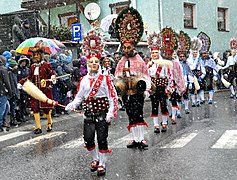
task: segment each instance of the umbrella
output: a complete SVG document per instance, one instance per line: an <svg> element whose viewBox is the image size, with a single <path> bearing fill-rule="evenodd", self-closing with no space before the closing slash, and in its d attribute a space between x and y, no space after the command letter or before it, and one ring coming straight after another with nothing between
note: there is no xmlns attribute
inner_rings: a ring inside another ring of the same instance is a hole
<svg viewBox="0 0 237 180"><path fill-rule="evenodd" d="M56 39L51 39L54 43L55 41L56 46L57 44L59 48L65 48L66 46L60 41Z"/></svg>
<svg viewBox="0 0 237 180"><path fill-rule="evenodd" d="M110 24L111 24L113 19L116 18L117 18L118 15L116 14L109 14L111 15L107 15L106 17L101 20L100 28L105 32L108 32Z"/></svg>
<svg viewBox="0 0 237 180"><path fill-rule="evenodd" d="M39 43L37 42L42 41L43 44L42 45L44 48L46 53L51 54L55 54L60 51L60 48L58 46L53 40L41 37L35 37L33 38L27 39L24 41L17 47L16 52L20 53L21 54L31 54L33 53L29 52L29 48L35 47L36 43Z"/></svg>

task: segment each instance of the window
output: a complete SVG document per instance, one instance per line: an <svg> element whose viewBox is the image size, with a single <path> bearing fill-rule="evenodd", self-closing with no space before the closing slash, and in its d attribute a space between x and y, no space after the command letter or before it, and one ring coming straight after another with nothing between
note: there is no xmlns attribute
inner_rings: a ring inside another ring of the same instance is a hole
<svg viewBox="0 0 237 180"><path fill-rule="evenodd" d="M131 0L127 0L129 1L125 1L112 4L109 4L109 6L111 9L111 14L117 14L122 10L127 7L129 7L130 3L131 5Z"/></svg>
<svg viewBox="0 0 237 180"><path fill-rule="evenodd" d="M227 31L227 22L226 24L227 18L227 9L225 8L218 8L218 16L217 23L218 31Z"/></svg>
<svg viewBox="0 0 237 180"><path fill-rule="evenodd" d="M60 25L70 27L73 25L71 24L78 22L77 20L76 13L74 12L69 12L71 13L60 14L58 15L60 23Z"/></svg>
<svg viewBox="0 0 237 180"><path fill-rule="evenodd" d="M184 27L187 28L195 28L196 24L194 23L196 22L195 19L195 13L196 11L195 6L196 8L195 4L185 3L184 4Z"/></svg>

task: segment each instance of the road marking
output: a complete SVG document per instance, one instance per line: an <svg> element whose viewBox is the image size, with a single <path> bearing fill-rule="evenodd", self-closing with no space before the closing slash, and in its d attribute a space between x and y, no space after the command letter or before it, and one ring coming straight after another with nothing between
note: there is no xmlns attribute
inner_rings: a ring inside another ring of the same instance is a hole
<svg viewBox="0 0 237 180"><path fill-rule="evenodd" d="M237 130L226 130L225 132L217 141L211 148L215 148L230 149L237 149Z"/></svg>
<svg viewBox="0 0 237 180"><path fill-rule="evenodd" d="M68 134L65 132L57 131L59 132L53 132L40 136L33 138L29 140L24 141L14 145L9 146L10 148L21 147L26 147L32 145L36 145L38 143L47 139L50 139L54 137L59 136L63 134Z"/></svg>
<svg viewBox="0 0 237 180"><path fill-rule="evenodd" d="M84 139L83 138L79 138L79 139L74 140L67 143L61 146L60 148L78 148L84 144Z"/></svg>
<svg viewBox="0 0 237 180"><path fill-rule="evenodd" d="M166 145L165 145L160 148L181 148L188 144L198 133L188 133L190 134L186 134L182 136L178 139L176 139Z"/></svg>
<svg viewBox="0 0 237 180"><path fill-rule="evenodd" d="M18 132L14 132L6 135L0 136L0 142L1 142L11 139L15 138L19 136L20 136L27 134L32 132L30 131L16 131Z"/></svg>
<svg viewBox="0 0 237 180"><path fill-rule="evenodd" d="M126 135L121 138L117 139L116 142L115 142L110 145L109 146L109 147L114 148L122 148L127 147L125 146L129 143L128 142L132 140L132 134L131 133L127 135Z"/></svg>

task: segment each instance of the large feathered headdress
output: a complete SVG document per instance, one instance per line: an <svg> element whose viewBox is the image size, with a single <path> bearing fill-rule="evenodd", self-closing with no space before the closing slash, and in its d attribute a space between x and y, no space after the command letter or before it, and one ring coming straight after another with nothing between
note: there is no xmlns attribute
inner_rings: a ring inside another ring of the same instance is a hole
<svg viewBox="0 0 237 180"><path fill-rule="evenodd" d="M130 8L126 8L121 11L118 15L117 19L116 20L116 27L118 34L119 39L122 44L128 42L135 45L139 42L141 37L142 37L144 30L142 18L138 11L135 9L131 7Z"/></svg>
<svg viewBox="0 0 237 180"><path fill-rule="evenodd" d="M202 32L200 32L197 37L201 40L202 44L201 51L204 52L208 52L210 48L211 44L211 42L210 38L206 33Z"/></svg>
<svg viewBox="0 0 237 180"><path fill-rule="evenodd" d="M97 57L99 59L101 58L101 54L102 54L104 50L104 46L100 33L99 34L96 30L92 30L87 33L87 34L84 38L82 47L84 55L89 59L92 57Z"/></svg>

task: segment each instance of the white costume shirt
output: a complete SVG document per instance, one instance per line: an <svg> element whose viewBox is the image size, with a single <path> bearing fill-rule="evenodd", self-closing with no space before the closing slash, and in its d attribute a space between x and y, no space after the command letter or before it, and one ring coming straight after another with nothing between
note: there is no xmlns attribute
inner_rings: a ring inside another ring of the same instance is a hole
<svg viewBox="0 0 237 180"><path fill-rule="evenodd" d="M75 99L70 103L73 103L74 107L77 107L82 101L88 97L94 85L100 74L100 73L95 74L91 75L90 76L89 73L81 79L80 83L80 87L77 93ZM109 92L106 76L104 76L101 84L95 97L101 98L102 97L107 97L109 101L109 107L108 114L109 114L113 117L112 115L114 114L115 108L116 105L114 104L113 97L112 97L110 92ZM113 85L111 82L112 81L108 81L110 82L112 86L112 90L115 95L115 98L118 99L117 94ZM91 84L92 80L94 82Z"/></svg>

